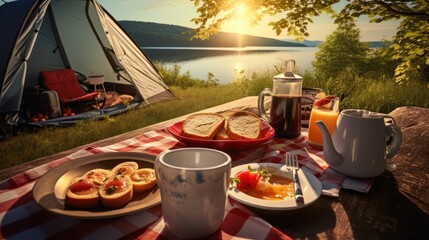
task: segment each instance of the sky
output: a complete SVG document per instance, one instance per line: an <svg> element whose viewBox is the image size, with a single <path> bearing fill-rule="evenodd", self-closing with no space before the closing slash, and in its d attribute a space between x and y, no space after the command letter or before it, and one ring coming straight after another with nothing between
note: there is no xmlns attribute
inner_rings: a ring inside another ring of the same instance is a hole
<svg viewBox="0 0 429 240"><path fill-rule="evenodd" d="M190 20L198 16L194 2L190 0L97 0L116 20L129 20L169 24L192 28L196 28L196 25ZM361 41L372 41L391 40L394 35L399 24L399 21L391 21L378 24L370 23L367 18L361 16L356 23L361 32ZM294 39L294 36L289 36L284 32L278 36L267 24L271 19L265 18L256 26L251 26L243 21L233 21L223 26L221 31L230 32L235 32L257 36L280 39ZM336 25L332 22L335 21L328 16L324 15L313 19L313 23L308 26L308 31L310 35L306 40L319 40L324 41L328 35L335 31ZM339 7L342 7L340 2Z"/></svg>

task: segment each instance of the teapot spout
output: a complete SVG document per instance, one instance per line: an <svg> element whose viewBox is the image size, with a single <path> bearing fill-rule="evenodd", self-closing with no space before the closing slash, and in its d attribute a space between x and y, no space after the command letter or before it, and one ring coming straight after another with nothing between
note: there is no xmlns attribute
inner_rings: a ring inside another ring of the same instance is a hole
<svg viewBox="0 0 429 240"><path fill-rule="evenodd" d="M323 150L325 159L327 163L331 165L336 166L340 165L343 161L343 156L339 153L337 151L334 146L329 130L323 122L324 121L316 121L315 123L320 129L322 134L323 142Z"/></svg>

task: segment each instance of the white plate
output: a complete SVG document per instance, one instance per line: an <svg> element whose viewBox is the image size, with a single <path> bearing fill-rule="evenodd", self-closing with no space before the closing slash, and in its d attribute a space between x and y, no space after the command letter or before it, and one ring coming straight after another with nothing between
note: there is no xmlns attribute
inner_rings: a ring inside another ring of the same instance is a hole
<svg viewBox="0 0 429 240"><path fill-rule="evenodd" d="M315 201L320 197L322 190L322 184L315 176L303 169L298 170L298 175L303 193L304 199L304 203L297 203L295 199L281 200L266 200L253 197L247 194L242 192L235 187L230 187L228 191L229 196L238 201L246 205L257 208L271 210L289 210L301 208L307 206ZM249 165L252 169L267 168L274 168L282 172L287 176L291 178L291 174L286 168L283 164L267 163L251 163L237 166L231 169L231 177L233 177L239 172L243 170L247 170Z"/></svg>
<svg viewBox="0 0 429 240"><path fill-rule="evenodd" d="M98 168L111 169L119 163L127 161L135 161L139 166L139 168L154 168L154 164L155 156L142 153L132 152L112 152L86 156L72 160L50 170L41 177L37 181L33 187L33 196L36 203L46 210L57 215L83 219L97 219L118 217L144 210L161 203L160 191L157 185L141 194L136 194L126 206L118 209L110 209L99 207L89 210L84 210L72 209L65 206L64 202L65 196L71 181L75 178L82 175L92 169Z"/></svg>

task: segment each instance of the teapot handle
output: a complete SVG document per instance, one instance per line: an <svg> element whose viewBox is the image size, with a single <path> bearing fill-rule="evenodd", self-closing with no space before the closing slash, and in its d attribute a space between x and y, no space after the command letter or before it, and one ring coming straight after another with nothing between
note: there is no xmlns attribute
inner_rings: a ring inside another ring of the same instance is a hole
<svg viewBox="0 0 429 240"><path fill-rule="evenodd" d="M266 88L259 94L258 99L258 107L259 113L263 121L268 122L270 121L270 117L267 114L265 108L264 99L266 95L271 96L272 96L273 93L271 89L267 88Z"/></svg>

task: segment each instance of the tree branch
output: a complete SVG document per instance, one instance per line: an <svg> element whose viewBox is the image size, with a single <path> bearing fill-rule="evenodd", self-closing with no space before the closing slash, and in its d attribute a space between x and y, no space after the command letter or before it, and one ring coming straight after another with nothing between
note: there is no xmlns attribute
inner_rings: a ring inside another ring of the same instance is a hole
<svg viewBox="0 0 429 240"><path fill-rule="evenodd" d="M418 16L429 17L429 14L425 12L408 11L404 11L396 9L395 9L393 4L391 4L387 3L382 0L375 0L374 3L383 7L387 10L396 14L404 16L411 16L409 17Z"/></svg>

